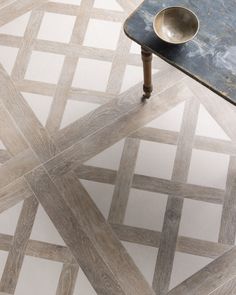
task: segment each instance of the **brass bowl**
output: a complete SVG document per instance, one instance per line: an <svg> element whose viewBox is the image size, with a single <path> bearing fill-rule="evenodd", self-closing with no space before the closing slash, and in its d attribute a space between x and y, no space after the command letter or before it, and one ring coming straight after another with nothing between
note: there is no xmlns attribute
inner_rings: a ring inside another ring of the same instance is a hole
<svg viewBox="0 0 236 295"><path fill-rule="evenodd" d="M199 21L196 15L190 10L186 8L182 7L169 7L162 10L155 16L153 24L154 30L157 36L164 41L168 43L175 44L180 44L185 43L195 37L199 29Z"/></svg>

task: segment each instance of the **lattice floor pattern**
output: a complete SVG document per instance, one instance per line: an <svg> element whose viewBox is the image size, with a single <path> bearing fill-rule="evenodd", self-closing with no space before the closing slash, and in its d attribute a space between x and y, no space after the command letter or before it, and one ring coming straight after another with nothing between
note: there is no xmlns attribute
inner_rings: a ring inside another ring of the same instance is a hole
<svg viewBox="0 0 236 295"><path fill-rule="evenodd" d="M121 25L127 16L138 4L140 0L57 0L53 1L1 0L0 5L0 227L0 294L34 295L148 295L152 294L191 295L232 295L236 293L236 250L235 246L236 226L236 128L236 113L233 107L205 88L156 57L153 62L153 72L155 89L152 99L145 103L140 100L142 93L142 67L139 47L125 37Z"/></svg>

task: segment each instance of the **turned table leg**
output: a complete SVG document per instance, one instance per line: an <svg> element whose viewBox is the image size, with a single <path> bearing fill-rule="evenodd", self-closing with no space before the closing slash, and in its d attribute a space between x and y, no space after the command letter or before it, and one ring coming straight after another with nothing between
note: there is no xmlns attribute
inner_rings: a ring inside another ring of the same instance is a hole
<svg viewBox="0 0 236 295"><path fill-rule="evenodd" d="M147 50L143 47L141 47L142 58L143 64L144 82L143 89L144 93L143 98L150 98L153 89L152 82L152 53Z"/></svg>

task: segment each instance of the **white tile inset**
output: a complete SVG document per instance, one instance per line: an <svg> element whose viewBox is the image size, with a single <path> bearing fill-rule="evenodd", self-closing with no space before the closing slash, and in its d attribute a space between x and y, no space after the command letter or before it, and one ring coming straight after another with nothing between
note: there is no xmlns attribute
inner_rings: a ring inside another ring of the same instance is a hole
<svg viewBox="0 0 236 295"><path fill-rule="evenodd" d="M145 126L150 127L161 129L175 131L180 131L181 126L185 103L184 102L179 104L178 105L162 115L156 119L150 122Z"/></svg>
<svg viewBox="0 0 236 295"><path fill-rule="evenodd" d="M77 66L73 80L72 85L74 87L85 89L98 91L105 92L106 90L109 77L111 69L111 63L109 62L84 58L80 58L78 62Z"/></svg>
<svg viewBox="0 0 236 295"><path fill-rule="evenodd" d="M9 75L11 75L12 70L14 66L18 52L18 48L16 48L5 46L0 45L0 62Z"/></svg>
<svg viewBox="0 0 236 295"><path fill-rule="evenodd" d="M0 139L0 150L6 150L6 148L2 141Z"/></svg>
<svg viewBox="0 0 236 295"><path fill-rule="evenodd" d="M110 169L117 170L118 170L120 163L120 161L124 145L124 140L122 140L102 152L98 154L89 160L84 164L89 165L97 167Z"/></svg>
<svg viewBox="0 0 236 295"><path fill-rule="evenodd" d="M63 64L64 60L64 56L62 55L55 54L36 51L33 51L31 56L27 70L25 75L25 79L44 82L49 83L57 84Z"/></svg>
<svg viewBox="0 0 236 295"><path fill-rule="evenodd" d="M76 281L75 288L73 294L74 295L97 295L96 291L95 291L85 275L81 268L79 270L78 277Z"/></svg>
<svg viewBox="0 0 236 295"><path fill-rule="evenodd" d="M198 201L195 200L185 199L184 202L179 231L179 235L184 236L215 242L217 242L219 234L221 220L222 210L222 205Z"/></svg>
<svg viewBox="0 0 236 295"><path fill-rule="evenodd" d="M139 83L143 81L143 68L138 66L135 66L127 65L125 71L123 78L123 80L121 88L121 93L129 89Z"/></svg>
<svg viewBox="0 0 236 295"><path fill-rule="evenodd" d="M142 140L140 144L135 170L135 173L149 176L167 179L171 179L174 162L175 159L176 147L171 145L152 142Z"/></svg>
<svg viewBox="0 0 236 295"><path fill-rule="evenodd" d="M107 21L104 20L90 19L84 40L83 45L86 46L98 48L103 48L107 49L114 50L116 49L120 34L122 26L122 24L117 22Z"/></svg>
<svg viewBox="0 0 236 295"><path fill-rule="evenodd" d="M86 102L71 100L67 100L66 106L64 112L62 120L60 127L60 129L64 128L92 111L99 107L100 105L98 104Z"/></svg>
<svg viewBox="0 0 236 295"><path fill-rule="evenodd" d="M23 202L22 200L21 202L20 202L14 206L0 213L0 233L5 234L14 235L18 220L22 208Z"/></svg>
<svg viewBox="0 0 236 295"><path fill-rule="evenodd" d="M122 242L122 243L125 247L127 251L134 261L149 284L151 287L153 278L158 250L159 249L148 246L145 246L133 243L126 242Z"/></svg>
<svg viewBox="0 0 236 295"><path fill-rule="evenodd" d="M36 116L44 127L46 124L47 119L50 112L51 106L53 99L52 97L37 94L27 93L22 93L23 96L33 111Z"/></svg>
<svg viewBox="0 0 236 295"><path fill-rule="evenodd" d="M61 3L66 4L76 5L80 5L81 4L81 0L50 0L49 2Z"/></svg>
<svg viewBox="0 0 236 295"><path fill-rule="evenodd" d="M25 256L15 293L15 295L24 295L29 294L40 295L44 294L45 295L49 295L56 294L56 291L61 271L62 267L62 263L34 257Z"/></svg>
<svg viewBox="0 0 236 295"><path fill-rule="evenodd" d="M175 255L174 261L171 278L170 285L170 290L172 289L188 278L195 273L204 267L212 261L212 259L204 257L197 256L184 253L176 252Z"/></svg>
<svg viewBox="0 0 236 295"><path fill-rule="evenodd" d="M229 156L224 154L217 153L193 149L188 178L188 182L194 184L225 189L226 182L229 162Z"/></svg>
<svg viewBox="0 0 236 295"><path fill-rule="evenodd" d="M162 231L162 229L164 218L167 200L167 196L162 194L133 189L131 189L129 197L125 216L124 223L128 225L138 227L154 230Z"/></svg>
<svg viewBox="0 0 236 295"><path fill-rule="evenodd" d="M218 124L214 119L207 111L203 105L201 105L200 108L199 112L197 125L196 132L197 135L205 136L209 137L222 139L225 140L231 140L224 131Z"/></svg>
<svg viewBox="0 0 236 295"><path fill-rule="evenodd" d="M0 279L1 279L4 269L8 254L9 253L5 251L1 251L0 249Z"/></svg>
<svg viewBox="0 0 236 295"><path fill-rule="evenodd" d="M141 52L141 46L137 43L133 41L132 40L130 51L130 53L135 54L139 54L140 56Z"/></svg>
<svg viewBox="0 0 236 295"><path fill-rule="evenodd" d="M30 13L27 13L23 15L4 25L0 27L0 32L1 34L5 34L17 36L24 36L25 31L28 21L29 21Z"/></svg>
<svg viewBox="0 0 236 295"><path fill-rule="evenodd" d="M60 14L46 12L44 15L38 34L37 38L40 39L53 41L60 42L68 43L70 40L74 25L76 18L75 16L71 16Z"/></svg>
<svg viewBox="0 0 236 295"><path fill-rule="evenodd" d="M65 245L65 244L61 237L41 205L39 205L37 212L30 239L41 241L49 243L61 245Z"/></svg>
<svg viewBox="0 0 236 295"><path fill-rule="evenodd" d="M108 0L110 1L104 0L95 0L94 4L94 8L96 8L108 10L123 11L122 7L120 6L116 0Z"/></svg>
<svg viewBox="0 0 236 295"><path fill-rule="evenodd" d="M91 181L83 180L82 179L80 180L86 190L97 206L100 211L107 220L108 217L110 208L113 194L114 186L109 184L100 183Z"/></svg>

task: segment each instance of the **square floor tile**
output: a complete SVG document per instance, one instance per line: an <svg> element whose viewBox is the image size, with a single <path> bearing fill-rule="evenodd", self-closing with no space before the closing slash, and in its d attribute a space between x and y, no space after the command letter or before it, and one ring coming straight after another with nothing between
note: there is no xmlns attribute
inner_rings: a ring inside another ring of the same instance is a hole
<svg viewBox="0 0 236 295"><path fill-rule="evenodd" d="M24 295L29 294L40 295L44 294L45 295L49 295L56 294L56 291L62 267L62 263L34 257L25 256L18 282L14 295Z"/></svg>
<svg viewBox="0 0 236 295"><path fill-rule="evenodd" d="M120 6L116 0L95 0L94 3L94 8L96 8L108 10L123 11L122 7Z"/></svg>
<svg viewBox="0 0 236 295"><path fill-rule="evenodd" d="M113 194L114 186L109 184L100 183L91 181L84 180L80 180L82 184L90 196L93 200L100 211L107 220L108 217L110 208Z"/></svg>
<svg viewBox="0 0 236 295"><path fill-rule="evenodd" d="M13 235L14 235L18 220L22 208L23 202L22 200L21 202L2 212L0 212L0 233L4 234Z"/></svg>
<svg viewBox="0 0 236 295"><path fill-rule="evenodd" d="M65 4L80 5L81 4L81 0L52 0L48 2L62 3Z"/></svg>
<svg viewBox="0 0 236 295"><path fill-rule="evenodd" d="M175 255L170 284L170 290L172 289L188 278L195 273L204 267L212 261L212 259L204 257L197 256L184 253L176 252Z"/></svg>
<svg viewBox="0 0 236 295"><path fill-rule="evenodd" d="M21 16L16 18L12 21L0 27L0 33L3 34L18 36L24 36L25 31L30 17L30 12L26 13Z"/></svg>
<svg viewBox="0 0 236 295"><path fill-rule="evenodd" d="M68 99L67 101L63 116L60 127L61 129L64 128L77 120L81 118L87 114L98 108L100 105L98 104L87 102L72 100Z"/></svg>
<svg viewBox="0 0 236 295"><path fill-rule="evenodd" d="M158 249L153 247L141 245L133 243L126 242L122 242L128 253L134 261L137 266L151 287L155 268L156 260L158 252Z"/></svg>
<svg viewBox="0 0 236 295"><path fill-rule="evenodd" d="M130 51L130 53L135 54L139 54L140 56L141 52L141 46L137 43L133 41L132 40Z"/></svg>
<svg viewBox="0 0 236 295"><path fill-rule="evenodd" d="M64 241L63 240L55 227L44 210L41 205L39 205L34 223L31 234L30 239L60 245L65 245Z"/></svg>
<svg viewBox="0 0 236 295"><path fill-rule="evenodd" d="M120 163L120 161L124 145L124 140L121 140L115 144L93 157L84 164L94 166L96 167L105 168L114 170L118 170Z"/></svg>
<svg viewBox="0 0 236 295"><path fill-rule="evenodd" d="M137 160L135 169L135 173L138 174L155 177L167 179L171 179L172 173L175 157L176 151L176 147L171 145L147 141L141 141Z"/></svg>
<svg viewBox="0 0 236 295"><path fill-rule="evenodd" d="M54 41L68 43L70 40L74 25L76 18L75 16L71 16L60 14L46 12L43 17L43 19L38 33L38 37L36 38L40 39Z"/></svg>
<svg viewBox="0 0 236 295"><path fill-rule="evenodd" d="M210 241L217 242L218 240L222 211L222 205L215 204L193 200L185 199L184 202L179 232L179 235Z"/></svg>
<svg viewBox="0 0 236 295"><path fill-rule="evenodd" d="M217 153L200 150L194 149L193 148L188 178L188 182L194 184L205 186L218 188L225 189L226 182L229 162L229 156L224 154Z"/></svg>
<svg viewBox="0 0 236 295"><path fill-rule="evenodd" d="M105 92L107 87L108 82L112 64L109 62L84 58L80 58L78 62L72 84L73 87L91 90Z"/></svg>
<svg viewBox="0 0 236 295"><path fill-rule="evenodd" d="M5 251L1 251L0 249L0 279L1 279L4 269L8 254L9 253Z"/></svg>
<svg viewBox="0 0 236 295"><path fill-rule="evenodd" d="M75 288L73 294L74 295L95 295L97 294L93 287L92 286L84 273L80 267L78 274L78 277L76 281Z"/></svg>
<svg viewBox="0 0 236 295"><path fill-rule="evenodd" d="M102 48L114 50L116 49L119 38L120 32L121 32L122 24L117 22L107 21L94 19L90 19L87 30L84 40L83 45L86 46L98 48Z"/></svg>
<svg viewBox="0 0 236 295"><path fill-rule="evenodd" d="M146 126L149 127L167 130L175 131L179 132L181 127L182 121L182 119L184 111L185 102L182 102L176 106L160 116L147 124Z"/></svg>
<svg viewBox="0 0 236 295"><path fill-rule="evenodd" d="M2 141L0 139L0 150L6 150L6 148Z"/></svg>
<svg viewBox="0 0 236 295"><path fill-rule="evenodd" d="M124 223L128 225L138 227L154 230L162 231L162 229L164 218L167 200L167 196L162 194L149 192L135 189L131 189L129 197L125 216Z"/></svg>
<svg viewBox="0 0 236 295"><path fill-rule="evenodd" d="M64 60L64 56L62 55L55 54L36 51L33 51L31 56L27 70L25 75L25 79L43 82L57 84L60 75Z"/></svg>
<svg viewBox="0 0 236 295"><path fill-rule="evenodd" d="M18 48L16 48L5 46L0 45L0 62L9 75L11 75L12 70L14 66L18 52Z"/></svg>

